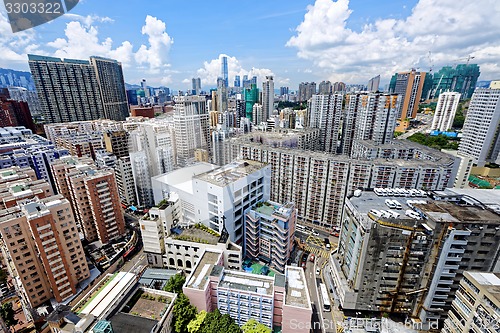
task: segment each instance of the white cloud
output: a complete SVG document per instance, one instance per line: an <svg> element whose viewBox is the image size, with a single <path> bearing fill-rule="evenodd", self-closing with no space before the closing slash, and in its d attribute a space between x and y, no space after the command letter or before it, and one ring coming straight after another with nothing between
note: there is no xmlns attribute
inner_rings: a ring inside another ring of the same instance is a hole
<svg viewBox="0 0 500 333"><path fill-rule="evenodd" d="M146 18L145 24L142 28L142 34L148 36L149 46L142 44L135 55L135 59L138 64L148 64L150 69L154 71L166 66L168 67L168 54L173 43L173 40L166 31L166 24L162 21L149 15Z"/></svg>
<svg viewBox="0 0 500 333"><path fill-rule="evenodd" d="M232 57L225 54L220 54L218 58L207 61L204 62L203 67L197 70L197 75L201 78L203 86L215 86L217 82L217 78L221 76L221 60L223 56L227 56L228 68L228 75L229 85L232 86L235 75L240 75L241 81L244 75L248 75L249 79L254 76L258 76L258 82L263 82L263 81L267 75L273 75L273 73L270 69L253 67L250 69L244 69L239 61L236 57Z"/></svg>
<svg viewBox="0 0 500 333"><path fill-rule="evenodd" d="M322 72L322 76L329 75L329 79L335 81L362 82L379 73L387 80L396 71L408 70L412 67L419 67L423 70L429 70L430 63L427 57L428 51L432 51L432 59L436 69L444 65L453 65L457 60L471 54L476 57L473 62L481 65L482 79L490 79L498 76L498 64L500 60L500 36L498 32L500 28L500 2L493 0L485 0L479 4L465 0L420 0L406 19L380 19L364 26L360 32L355 32L346 26L352 12L349 8L349 0L317 0L313 5L309 6L303 20L296 29L296 35L289 39L285 46L297 48L299 58L311 60Z"/></svg>
<svg viewBox="0 0 500 333"><path fill-rule="evenodd" d="M0 67L18 69L27 67L27 58L26 56L27 50L37 50L39 46L35 43L36 35L33 30L27 30L15 33L13 33L10 24L6 15L3 11L0 11L0 48L1 52L0 61Z"/></svg>

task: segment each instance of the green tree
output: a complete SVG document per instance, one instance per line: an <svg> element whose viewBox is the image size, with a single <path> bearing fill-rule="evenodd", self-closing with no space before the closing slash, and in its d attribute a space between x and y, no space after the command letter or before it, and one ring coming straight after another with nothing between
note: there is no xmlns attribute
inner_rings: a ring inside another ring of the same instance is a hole
<svg viewBox="0 0 500 333"><path fill-rule="evenodd" d="M179 293L174 304L173 312L174 322L174 331L177 333L183 333L187 332L187 326L191 320L195 318L197 314L197 309L191 305L188 298L183 293Z"/></svg>
<svg viewBox="0 0 500 333"><path fill-rule="evenodd" d="M7 272L5 270L1 269L0 270L0 284L6 283L7 281Z"/></svg>
<svg viewBox="0 0 500 333"><path fill-rule="evenodd" d="M5 302L0 308L0 316L3 320L7 327L11 327L16 325L18 322L16 318L15 320L15 311L14 313L12 302Z"/></svg>
<svg viewBox="0 0 500 333"><path fill-rule="evenodd" d="M458 129L459 129L463 128L465 117L462 110L462 103L460 103L457 109L454 120L453 121L452 127Z"/></svg>
<svg viewBox="0 0 500 333"><path fill-rule="evenodd" d="M182 293L182 287L186 281L186 277L182 274L177 274L173 276L172 276L167 283L163 289L168 292L177 293Z"/></svg>
<svg viewBox="0 0 500 333"><path fill-rule="evenodd" d="M218 309L217 309L212 312L208 313L203 324L198 333L217 333L221 332L230 333L241 333L241 329L239 327L234 321L228 314L221 315Z"/></svg>
<svg viewBox="0 0 500 333"><path fill-rule="evenodd" d="M254 319L251 319L241 327L241 330L245 333L271 333L271 329L264 325L258 322Z"/></svg>
<svg viewBox="0 0 500 333"><path fill-rule="evenodd" d="M203 310L199 313L198 313L194 319L190 321L188 325L187 324L187 329L189 333L197 333L200 329L205 320L207 313L207 312Z"/></svg>

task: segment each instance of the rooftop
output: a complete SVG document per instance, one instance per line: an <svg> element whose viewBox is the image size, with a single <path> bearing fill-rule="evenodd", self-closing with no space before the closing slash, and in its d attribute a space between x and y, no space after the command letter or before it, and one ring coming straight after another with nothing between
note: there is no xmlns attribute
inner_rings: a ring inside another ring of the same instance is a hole
<svg viewBox="0 0 500 333"><path fill-rule="evenodd" d="M466 272L465 276L470 275L477 283L479 285L485 289L489 293L496 298L496 300L500 302L500 273L496 273L474 272Z"/></svg>
<svg viewBox="0 0 500 333"><path fill-rule="evenodd" d="M185 229L180 229L182 232L178 236L172 235L172 238L179 240L187 241L206 244L216 245L219 241L220 235L216 232L203 225L198 224L192 227Z"/></svg>
<svg viewBox="0 0 500 333"><path fill-rule="evenodd" d="M250 273L239 272L233 271L224 270L224 273L219 283L219 288L236 289L244 291L266 295L273 295L274 287L274 277L263 276Z"/></svg>
<svg viewBox="0 0 500 333"><path fill-rule="evenodd" d="M193 187L192 182L193 176L212 170L216 169L218 167L212 164L203 162L200 162L193 165L176 170L169 173L166 173L158 176L152 177L153 182L158 182L163 184L167 184L171 189L173 191L177 192L181 191L185 193L193 194Z"/></svg>
<svg viewBox="0 0 500 333"><path fill-rule="evenodd" d="M489 210L484 209L478 206L469 206L459 205L451 202L427 200L428 202L426 205L418 204L414 206L422 211L426 215L435 221L444 222L456 222L458 221L470 223L483 223L500 224L500 215L497 214Z"/></svg>
<svg viewBox="0 0 500 333"><path fill-rule="evenodd" d="M203 290L210 274L213 268L217 263L221 253L209 251L205 251L196 266L196 268L190 277L186 284L186 287Z"/></svg>
<svg viewBox="0 0 500 333"><path fill-rule="evenodd" d="M258 171L267 165L260 162L249 160L238 160L214 170L203 173L194 177L218 186L223 187L228 185L234 182Z"/></svg>
<svg viewBox="0 0 500 333"><path fill-rule="evenodd" d="M154 286L158 281L161 285L161 289L167 283L170 278L178 273L178 271L170 269L147 268L145 272L142 275L139 280L139 284L148 287L155 289Z"/></svg>
<svg viewBox="0 0 500 333"><path fill-rule="evenodd" d="M286 279L286 283L285 304L287 305L304 308L310 309L311 304L307 287L304 273L303 269L299 267L295 267L287 266L285 271Z"/></svg>

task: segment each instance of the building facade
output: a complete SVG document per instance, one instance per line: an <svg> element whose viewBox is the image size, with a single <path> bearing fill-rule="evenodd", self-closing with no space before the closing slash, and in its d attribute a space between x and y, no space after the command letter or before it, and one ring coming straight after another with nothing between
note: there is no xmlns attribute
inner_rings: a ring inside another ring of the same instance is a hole
<svg viewBox="0 0 500 333"><path fill-rule="evenodd" d="M398 118L403 119L410 118L414 119L416 117L421 97L425 97L424 84L427 73L425 72L420 72L413 69L411 71L407 72L396 73L391 79L389 90L389 92L398 94L402 96L402 102L398 114Z"/></svg>
<svg viewBox="0 0 500 333"><path fill-rule="evenodd" d="M436 130L444 132L452 128L453 123L460 99L461 94L454 92L445 92L440 94L436 107L433 119L430 130Z"/></svg>
<svg viewBox="0 0 500 333"><path fill-rule="evenodd" d="M326 152L335 153L337 152L337 148L338 134L341 126L342 106L343 96L340 94L330 94L328 95L313 95L308 103L309 127L320 129L319 149Z"/></svg>

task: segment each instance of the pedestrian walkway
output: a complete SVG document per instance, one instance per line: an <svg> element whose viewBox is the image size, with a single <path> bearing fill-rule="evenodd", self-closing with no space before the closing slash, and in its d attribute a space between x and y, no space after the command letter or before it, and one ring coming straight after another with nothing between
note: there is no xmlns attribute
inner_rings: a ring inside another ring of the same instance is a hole
<svg viewBox="0 0 500 333"><path fill-rule="evenodd" d="M318 237L311 235L309 235L306 240L307 243L310 243L317 246L322 247L324 246L324 240Z"/></svg>
<svg viewBox="0 0 500 333"><path fill-rule="evenodd" d="M307 244L304 248L305 250L318 256L320 256L326 259L328 259L330 254L328 250L320 249L320 248L308 245Z"/></svg>

